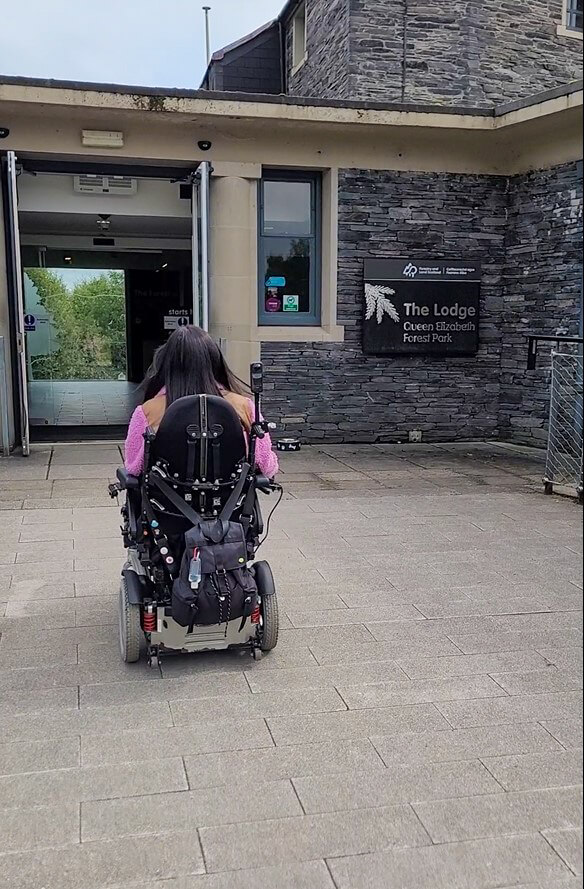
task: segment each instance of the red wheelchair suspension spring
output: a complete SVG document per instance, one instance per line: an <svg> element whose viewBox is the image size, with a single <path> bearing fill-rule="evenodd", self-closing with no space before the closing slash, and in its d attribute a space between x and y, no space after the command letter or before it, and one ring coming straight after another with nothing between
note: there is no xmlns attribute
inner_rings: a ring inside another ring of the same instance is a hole
<svg viewBox="0 0 584 889"><path fill-rule="evenodd" d="M144 610L143 615L143 630L146 632L154 632L156 629L156 612L153 606L148 606L148 608Z"/></svg>

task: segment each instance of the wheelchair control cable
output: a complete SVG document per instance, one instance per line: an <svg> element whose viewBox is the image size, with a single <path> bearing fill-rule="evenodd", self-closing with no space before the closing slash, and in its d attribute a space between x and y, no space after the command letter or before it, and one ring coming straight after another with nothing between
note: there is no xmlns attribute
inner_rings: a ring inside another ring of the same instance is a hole
<svg viewBox="0 0 584 889"><path fill-rule="evenodd" d="M278 485L279 494L278 498L276 502L272 508L267 518L266 523L266 529L264 534L260 541L256 550L256 554L269 535L270 525L271 520L273 515L280 504L283 497L284 491L282 486Z"/></svg>

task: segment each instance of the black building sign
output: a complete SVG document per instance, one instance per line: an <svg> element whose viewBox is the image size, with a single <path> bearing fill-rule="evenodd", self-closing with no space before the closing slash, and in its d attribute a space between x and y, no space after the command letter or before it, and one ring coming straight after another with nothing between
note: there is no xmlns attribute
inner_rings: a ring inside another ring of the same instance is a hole
<svg viewBox="0 0 584 889"><path fill-rule="evenodd" d="M363 349L366 354L389 354L469 355L478 352L479 339L480 265L458 261L430 260L405 260L367 259L364 266L364 294Z"/></svg>

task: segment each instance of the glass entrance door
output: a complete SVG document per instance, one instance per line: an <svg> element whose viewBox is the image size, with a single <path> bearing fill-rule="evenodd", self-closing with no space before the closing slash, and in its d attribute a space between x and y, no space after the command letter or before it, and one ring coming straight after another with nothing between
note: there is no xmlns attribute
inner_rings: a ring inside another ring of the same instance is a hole
<svg viewBox="0 0 584 889"><path fill-rule="evenodd" d="M51 425L98 426L121 425L127 423L132 387L127 378L126 322L126 273L123 269L46 268L39 263L38 267L24 268L25 319L27 342L28 390L31 425Z"/></svg>

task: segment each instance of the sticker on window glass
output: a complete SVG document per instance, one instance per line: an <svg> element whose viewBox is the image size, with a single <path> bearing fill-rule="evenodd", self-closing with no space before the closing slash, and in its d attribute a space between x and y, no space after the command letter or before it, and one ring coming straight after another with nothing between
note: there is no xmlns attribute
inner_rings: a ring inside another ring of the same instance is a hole
<svg viewBox="0 0 584 889"><path fill-rule="evenodd" d="M278 293L277 289L273 288L267 291L265 302L265 310L268 312L278 312L282 310L282 301Z"/></svg>
<svg viewBox="0 0 584 889"><path fill-rule="evenodd" d="M282 276L271 276L266 281L266 288L277 288L286 286L286 278Z"/></svg>
<svg viewBox="0 0 584 889"><path fill-rule="evenodd" d="M299 295L291 295L287 294L283 296L283 311L288 312L299 312Z"/></svg>

